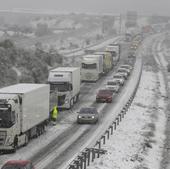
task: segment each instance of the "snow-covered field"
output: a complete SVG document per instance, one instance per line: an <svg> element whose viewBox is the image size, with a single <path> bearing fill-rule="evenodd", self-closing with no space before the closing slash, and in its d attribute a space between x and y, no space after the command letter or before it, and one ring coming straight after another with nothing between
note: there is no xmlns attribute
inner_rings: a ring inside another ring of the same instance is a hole
<svg viewBox="0 0 170 169"><path fill-rule="evenodd" d="M142 76L140 85L135 98L124 120L123 120L118 128L110 139L102 148L107 150L107 154L102 156L98 159L95 160L89 168L90 169L159 169L162 158L162 154L164 143L165 137L164 133L166 120L165 109L166 102L165 98L166 95L165 86L161 72L156 73L144 70Z"/></svg>

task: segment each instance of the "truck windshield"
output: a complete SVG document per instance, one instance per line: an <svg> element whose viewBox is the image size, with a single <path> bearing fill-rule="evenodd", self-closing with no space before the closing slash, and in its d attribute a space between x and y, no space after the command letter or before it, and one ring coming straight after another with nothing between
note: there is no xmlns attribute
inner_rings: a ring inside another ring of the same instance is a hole
<svg viewBox="0 0 170 169"><path fill-rule="evenodd" d="M82 68L85 69L96 69L97 67L96 63L92 64L88 64L82 63Z"/></svg>
<svg viewBox="0 0 170 169"><path fill-rule="evenodd" d="M3 106L5 105L0 105L0 127L3 128L7 128L11 127L14 123L15 121L15 116L14 112L11 112L11 109L7 106L9 105Z"/></svg>
<svg viewBox="0 0 170 169"><path fill-rule="evenodd" d="M57 83L50 83L50 89L51 91L55 91L55 90L59 92L64 92L73 90L72 89L72 85L70 83L66 82L59 82Z"/></svg>
<svg viewBox="0 0 170 169"><path fill-rule="evenodd" d="M117 56L117 52L113 51L112 52L112 56L115 57Z"/></svg>

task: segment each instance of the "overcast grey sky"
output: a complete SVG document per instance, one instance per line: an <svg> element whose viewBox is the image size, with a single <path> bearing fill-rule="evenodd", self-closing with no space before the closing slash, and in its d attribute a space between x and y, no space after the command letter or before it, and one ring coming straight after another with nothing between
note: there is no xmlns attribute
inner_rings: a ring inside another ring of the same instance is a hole
<svg viewBox="0 0 170 169"><path fill-rule="evenodd" d="M166 15L170 15L170 0L0 0L0 9L14 9L18 8L31 9L52 10L64 11L73 12L82 12L101 13L124 13L128 10L136 10L141 13L151 14L153 13Z"/></svg>

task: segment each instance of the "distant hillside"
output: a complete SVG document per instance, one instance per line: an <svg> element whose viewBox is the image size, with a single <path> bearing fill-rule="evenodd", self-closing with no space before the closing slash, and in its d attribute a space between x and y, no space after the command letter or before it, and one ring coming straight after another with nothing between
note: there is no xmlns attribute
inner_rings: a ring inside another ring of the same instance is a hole
<svg viewBox="0 0 170 169"><path fill-rule="evenodd" d="M45 83L47 79L49 66L50 67L52 67L60 64L61 67L62 61L62 56L57 53L57 51L51 48L49 51L43 51L43 49L41 49L41 45L38 45L34 51L32 50L27 50L16 48L14 44L9 40L6 40L0 43L0 76L1 78L0 83L0 87L1 87L13 84L20 82L41 83Z"/></svg>

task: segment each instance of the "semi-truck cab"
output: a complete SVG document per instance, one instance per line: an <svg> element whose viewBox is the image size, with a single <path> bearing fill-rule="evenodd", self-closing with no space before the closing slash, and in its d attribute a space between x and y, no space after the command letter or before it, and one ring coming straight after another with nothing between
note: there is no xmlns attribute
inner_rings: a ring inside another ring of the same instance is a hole
<svg viewBox="0 0 170 169"><path fill-rule="evenodd" d="M113 65L116 65L118 62L120 58L120 54L121 50L120 44L116 44L112 43L114 44L110 44L106 47L106 51L109 52L111 52L113 60Z"/></svg>
<svg viewBox="0 0 170 169"><path fill-rule="evenodd" d="M93 82L97 81L100 77L100 76L103 72L103 56L98 54L99 55L95 54L90 54L92 55L86 55L82 57L81 66L81 80L84 81L95 81Z"/></svg>
<svg viewBox="0 0 170 169"><path fill-rule="evenodd" d="M43 133L45 129L45 125L46 125L49 119L49 85L43 84L17 84L0 89L0 151L4 151L9 150L15 151L17 147L22 145L26 145L30 139Z"/></svg>
<svg viewBox="0 0 170 169"><path fill-rule="evenodd" d="M50 90L52 93L55 92L57 93L57 106L60 108L64 108L68 109L71 108L78 99L80 91L80 68L76 67L60 67L49 71L48 82L50 85Z"/></svg>

